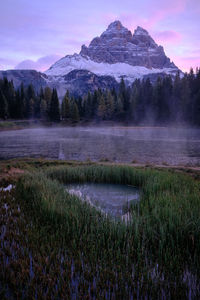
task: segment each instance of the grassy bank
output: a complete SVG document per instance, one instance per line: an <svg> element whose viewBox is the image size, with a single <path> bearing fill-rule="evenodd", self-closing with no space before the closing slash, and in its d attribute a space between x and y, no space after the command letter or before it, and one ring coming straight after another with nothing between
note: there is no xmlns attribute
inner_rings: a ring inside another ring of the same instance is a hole
<svg viewBox="0 0 200 300"><path fill-rule="evenodd" d="M159 170L136 168L126 166L82 165L75 163L64 164L60 162L35 164L28 160L24 166L25 173L17 180L15 189L10 192L1 192L1 213L3 217L1 225L1 242L0 257L2 268L0 272L2 295L10 299L14 298L65 299L142 299L187 299L190 293L193 300L199 294L199 261L200 239L199 233L200 223L200 183L187 175L165 170ZM140 187L143 190L139 207L131 207L132 221L128 224L113 221L76 197L67 194L62 184L71 182L100 182L128 184Z"/></svg>
<svg viewBox="0 0 200 300"><path fill-rule="evenodd" d="M30 128L51 127L51 126L55 127L60 126L74 126L78 124L71 122L53 122L35 119L28 119L26 120L12 120L0 121L0 131L7 130L16 130ZM79 125L81 125L80 123Z"/></svg>
<svg viewBox="0 0 200 300"><path fill-rule="evenodd" d="M0 131L7 130L16 130L29 128L46 127L62 127L87 126L106 126L110 127L118 125L118 126L125 125L124 123L114 122L106 122L108 121L101 122L82 121L77 122L60 120L59 122L54 122L46 120L35 119L19 120L14 120L10 119L12 120L0 120Z"/></svg>
<svg viewBox="0 0 200 300"><path fill-rule="evenodd" d="M0 121L0 131L7 130L16 130L28 128L31 128L44 125L46 125L37 120L9 120L5 121Z"/></svg>

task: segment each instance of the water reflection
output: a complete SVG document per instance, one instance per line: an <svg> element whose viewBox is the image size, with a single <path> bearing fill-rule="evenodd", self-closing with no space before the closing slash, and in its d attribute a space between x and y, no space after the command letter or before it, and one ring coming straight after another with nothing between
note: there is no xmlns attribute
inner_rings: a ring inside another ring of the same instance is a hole
<svg viewBox="0 0 200 300"><path fill-rule="evenodd" d="M76 183L66 185L66 188L69 193L77 196L91 205L101 210L101 211L114 217L121 217L124 219L126 219L128 213L131 205L137 204L139 201L139 189L132 186L123 185L119 184L114 184L92 183L82 183L84 184Z"/></svg>

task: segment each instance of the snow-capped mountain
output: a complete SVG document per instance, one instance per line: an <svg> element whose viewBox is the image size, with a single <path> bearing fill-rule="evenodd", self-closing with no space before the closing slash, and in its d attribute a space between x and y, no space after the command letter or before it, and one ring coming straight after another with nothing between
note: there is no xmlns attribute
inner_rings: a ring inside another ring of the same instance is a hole
<svg viewBox="0 0 200 300"><path fill-rule="evenodd" d="M129 83L133 82L137 78L141 78L148 75L154 75L160 73L175 75L179 70L169 58L165 54L162 46L158 46L145 29L138 26L132 35L131 31L130 31L122 25L120 21L115 21L109 25L106 31L101 34L101 36L93 39L88 47L83 45L79 54L68 55L58 61L45 72L46 75L54 77L54 81L58 77L63 76L74 70L87 70L99 76L110 76L115 78L119 82L122 77Z"/></svg>
<svg viewBox="0 0 200 300"><path fill-rule="evenodd" d="M116 88L122 77L127 84L131 84L135 79L140 78L140 79L149 77L152 82L156 80L158 76L162 77L168 75L174 76L179 70L169 58L165 55L163 47L157 45L146 30L138 26L133 34L117 20L109 25L105 32L99 37L94 38L88 46L83 45L79 54L68 55L59 60L43 73L32 70L16 70L0 71L0 78L7 76L8 79L13 81L16 88L23 82L25 86L31 83L37 91L42 87L49 86L56 89L61 100L68 89L73 95L84 95L89 91L94 92L97 88L106 89Z"/></svg>

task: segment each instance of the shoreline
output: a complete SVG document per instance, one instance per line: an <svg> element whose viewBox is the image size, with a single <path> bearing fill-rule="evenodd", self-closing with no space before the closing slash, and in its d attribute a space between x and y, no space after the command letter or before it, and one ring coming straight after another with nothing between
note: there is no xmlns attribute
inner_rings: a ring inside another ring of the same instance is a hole
<svg viewBox="0 0 200 300"><path fill-rule="evenodd" d="M177 166L169 165L154 164L132 163L124 163L104 162L82 161L58 160L54 160L39 158L41 159L29 158L13 158L15 159L3 160L0 161L0 183L4 182L7 183L12 183L17 181L20 177L26 173L40 170L44 170L49 167L56 167L67 166L65 167L78 166L98 165L105 166L128 166L139 169L152 169L156 170L173 172L182 173L192 177L196 180L200 181L200 166L180 166L182 165Z"/></svg>
<svg viewBox="0 0 200 300"><path fill-rule="evenodd" d="M199 127L196 127L188 126L185 124L164 124L160 125L146 124L140 124L136 125L131 123L124 122L108 121L89 121L71 122L63 121L57 122L45 121L34 119L29 119L27 120L4 120L6 121L1 120L0 123L0 132L3 131L19 130L37 128L42 128L47 127L45 128L72 127L103 127L107 127L124 130L125 129L131 130L138 129L167 129L165 128L174 129L199 129Z"/></svg>

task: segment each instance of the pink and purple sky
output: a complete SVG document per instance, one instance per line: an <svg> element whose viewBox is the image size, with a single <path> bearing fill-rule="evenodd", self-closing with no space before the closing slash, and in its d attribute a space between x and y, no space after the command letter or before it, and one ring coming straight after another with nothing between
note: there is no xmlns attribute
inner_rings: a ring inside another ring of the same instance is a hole
<svg viewBox="0 0 200 300"><path fill-rule="evenodd" d="M156 42L164 47L166 55L183 71L189 71L190 67L200 67L200 0L99 0L70 0L7 0L1 2L0 17L0 69L29 68L43 71L49 68L51 64L60 58L68 54L79 53L82 44L88 45L93 38L100 35L104 31L110 23L116 20L120 20L122 24L133 32L138 25L146 29Z"/></svg>

